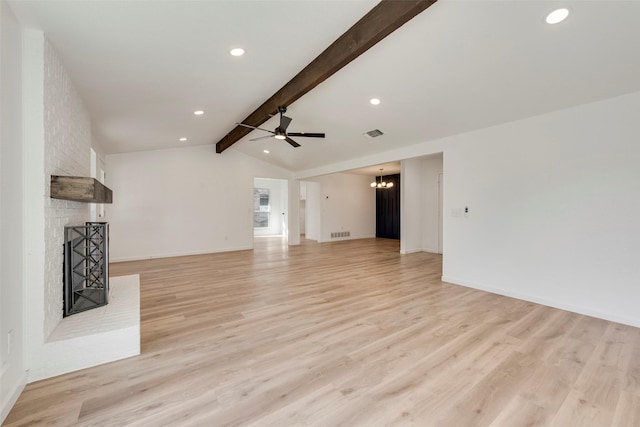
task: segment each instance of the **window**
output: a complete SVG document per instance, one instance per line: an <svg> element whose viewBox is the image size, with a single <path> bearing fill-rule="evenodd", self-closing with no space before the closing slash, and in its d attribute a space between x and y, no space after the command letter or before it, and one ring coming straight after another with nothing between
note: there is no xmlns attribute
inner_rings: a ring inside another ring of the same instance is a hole
<svg viewBox="0 0 640 427"><path fill-rule="evenodd" d="M270 205L269 204L269 189L258 188L254 188L254 228L268 228L269 226Z"/></svg>

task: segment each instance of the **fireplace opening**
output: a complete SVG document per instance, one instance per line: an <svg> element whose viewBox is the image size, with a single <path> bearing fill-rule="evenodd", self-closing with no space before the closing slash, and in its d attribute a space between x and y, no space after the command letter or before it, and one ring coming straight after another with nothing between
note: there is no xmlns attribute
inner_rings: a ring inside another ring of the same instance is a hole
<svg viewBox="0 0 640 427"><path fill-rule="evenodd" d="M64 231L64 317L84 311L106 305L108 301L109 292L108 279L108 222L87 222L83 226L65 226Z"/></svg>

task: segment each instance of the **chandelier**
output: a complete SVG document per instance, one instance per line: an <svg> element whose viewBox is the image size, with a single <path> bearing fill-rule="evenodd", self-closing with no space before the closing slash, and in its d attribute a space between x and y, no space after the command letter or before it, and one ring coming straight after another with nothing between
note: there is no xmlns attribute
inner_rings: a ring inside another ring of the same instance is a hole
<svg viewBox="0 0 640 427"><path fill-rule="evenodd" d="M393 182L387 182L383 181L382 173L383 169L381 167L380 171L381 175L379 181L376 176L374 182L371 182L370 187L375 188L386 189L390 188L394 186Z"/></svg>

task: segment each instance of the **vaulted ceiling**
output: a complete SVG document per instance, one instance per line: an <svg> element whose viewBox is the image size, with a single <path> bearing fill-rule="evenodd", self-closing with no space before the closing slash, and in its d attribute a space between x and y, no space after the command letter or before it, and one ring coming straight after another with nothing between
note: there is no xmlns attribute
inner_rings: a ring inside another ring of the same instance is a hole
<svg viewBox="0 0 640 427"><path fill-rule="evenodd" d="M287 108L287 115L293 118L289 131L326 132L326 139L297 139L303 146L296 149L274 138L252 142L247 140L266 134L255 130L231 148L293 171L300 171L477 129L640 90L640 1L471 1L440 0ZM70 1L10 1L10 5L21 21L45 32L72 77L91 115L94 135L108 153L115 153L208 144L214 152L216 143L350 27L376 5L377 1ZM560 24L548 25L544 17L559 6L570 8L570 17ZM247 50L243 57L231 57L228 50L238 46ZM364 132L379 128L385 135L373 139L363 136ZM277 127L277 117L261 125L269 130ZM368 102L374 96L382 101L375 107ZM194 116L194 110L204 110L203 116Z"/></svg>

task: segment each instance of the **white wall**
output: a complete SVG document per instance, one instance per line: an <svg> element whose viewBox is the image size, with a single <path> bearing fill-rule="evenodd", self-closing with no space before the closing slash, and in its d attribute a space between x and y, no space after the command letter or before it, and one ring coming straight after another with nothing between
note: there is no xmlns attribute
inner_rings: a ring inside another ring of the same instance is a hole
<svg viewBox="0 0 640 427"><path fill-rule="evenodd" d="M409 159L402 161L401 165L400 210L400 253L409 253L422 251L422 229L423 225L422 198L422 163L420 159Z"/></svg>
<svg viewBox="0 0 640 427"><path fill-rule="evenodd" d="M440 252L439 247L439 237L442 232L441 217L439 212L443 208L439 204L438 179L443 170L443 157L441 153L425 157L403 160L401 174L402 178L401 193L401 253L409 253L422 251L436 253Z"/></svg>
<svg viewBox="0 0 640 427"><path fill-rule="evenodd" d="M63 306L62 252L64 226L81 224L89 218L89 206L83 203L51 199L49 191L50 175L66 175L89 176L91 136L89 116L73 84L53 49L40 31L26 30L24 34L23 74L25 81L23 113L25 121L25 204L27 208L25 218L26 259L27 265L26 273L28 358L29 380L41 379L44 365L52 363L48 358L45 343L62 318Z"/></svg>
<svg viewBox="0 0 640 427"><path fill-rule="evenodd" d="M322 242L375 237L375 221L376 217L375 190L370 187L371 177L344 173L337 173L309 179L320 184L320 228L318 241ZM312 209L316 209L311 200L314 191L313 186L307 185L307 204L306 208L308 213L307 239L310 232L312 219L309 219L309 215L314 216ZM331 232L349 231L351 237L331 238Z"/></svg>
<svg viewBox="0 0 640 427"><path fill-rule="evenodd" d="M444 280L633 325L640 326L640 262L640 120L640 92L631 94L446 139L445 163ZM468 217L460 212L465 206L469 207Z"/></svg>
<svg viewBox="0 0 640 427"><path fill-rule="evenodd" d="M96 154L95 176L91 175L93 177L97 179L101 182L106 185L106 179L102 179L108 175L106 167L106 153L103 148L101 143L92 135L91 142L91 147ZM90 216L92 221L103 221L108 204L100 204L90 203ZM92 169L92 173L93 173L93 166Z"/></svg>
<svg viewBox="0 0 640 427"><path fill-rule="evenodd" d="M26 334L27 368L38 366L45 338L44 330L45 308L44 292L45 274L45 199L45 179L44 166L45 160L44 129L44 36L42 32L26 29L23 33L23 120L24 163L25 241L25 293L28 304L26 308Z"/></svg>
<svg viewBox="0 0 640 427"><path fill-rule="evenodd" d="M322 218L321 213L322 206L321 197L321 187L319 182L304 182L306 194L305 215L306 213L305 222L305 238L311 240L319 240L321 236L321 222Z"/></svg>
<svg viewBox="0 0 640 427"><path fill-rule="evenodd" d="M299 201L300 205L299 204L300 213L299 218L300 216L299 226L300 230L300 234L305 234L306 213L306 200L301 200Z"/></svg>
<svg viewBox="0 0 640 427"><path fill-rule="evenodd" d="M113 191L113 204L108 206L106 218L110 225L110 255L112 261L143 259L246 249L253 247L253 195L254 177L288 179L291 175L286 171L230 149L218 155L211 145L193 147L108 155L107 166L109 173L107 184Z"/></svg>
<svg viewBox="0 0 640 427"><path fill-rule="evenodd" d="M287 218L288 202L287 197L288 193L287 180L277 179L254 178L254 188L258 188L269 189L269 202L271 211L269 217L269 227L265 228L254 228L254 236L278 235L284 235L287 229L285 222Z"/></svg>
<svg viewBox="0 0 640 427"><path fill-rule="evenodd" d="M280 212L280 216L279 220L281 225L282 230L281 232L283 236L287 237L289 233L289 185L290 181L286 180L279 180L281 189L282 199L282 207Z"/></svg>
<svg viewBox="0 0 640 427"><path fill-rule="evenodd" d="M2 162L0 168L2 206L0 215L2 239L2 316L2 418L6 415L25 381L33 380L47 359L44 343L62 318L62 259L63 227L68 224L83 223L88 217L88 205L49 199L50 174L89 176L90 119L77 92L53 49L40 31L24 30L3 1L1 5L2 53ZM7 334L12 331L11 348L9 352Z"/></svg>
<svg viewBox="0 0 640 427"><path fill-rule="evenodd" d="M21 28L10 8L3 0L0 4L0 143L0 424L5 418L26 383L26 356L24 310L25 301L24 252L24 239L23 232L24 220L23 197L24 183L22 117L22 39Z"/></svg>
<svg viewBox="0 0 640 427"><path fill-rule="evenodd" d="M288 192L288 210L286 215L287 219L286 222L287 228L286 232L288 244L289 246L301 244L300 233L300 223L299 225L300 208L299 201L301 196L300 192L301 186L299 181L295 179L291 179L285 184Z"/></svg>
<svg viewBox="0 0 640 427"><path fill-rule="evenodd" d="M422 250L426 252L437 253L441 253L440 242L442 231L442 206L439 202L439 181L443 172L443 156L440 152L439 154L428 156L421 159L422 167L421 172L422 187L421 200L421 211L423 215L422 232Z"/></svg>
<svg viewBox="0 0 640 427"><path fill-rule="evenodd" d="M45 189L44 199L45 205L45 307L44 334L47 338L63 317L63 273L62 269L63 259L64 225L81 225L90 219L90 206L86 203L61 200L50 198L50 175L90 176L91 123L89 115L71 80L50 43L45 38L44 55L44 135L45 157L44 171Z"/></svg>

